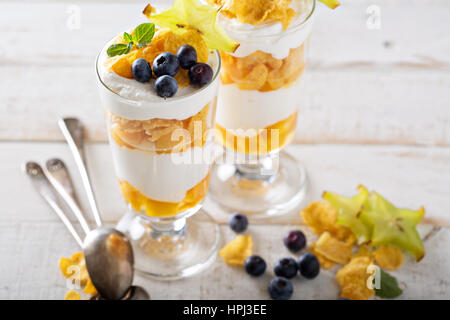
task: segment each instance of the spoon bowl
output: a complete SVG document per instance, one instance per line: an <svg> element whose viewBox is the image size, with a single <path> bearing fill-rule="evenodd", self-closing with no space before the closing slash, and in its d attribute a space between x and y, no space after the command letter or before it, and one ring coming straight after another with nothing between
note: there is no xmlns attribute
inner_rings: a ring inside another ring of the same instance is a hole
<svg viewBox="0 0 450 320"><path fill-rule="evenodd" d="M121 232L112 228L100 227L88 233L83 244L83 249L88 273L100 295L106 299L117 300L123 298L132 283L134 274L134 260L132 248L130 243L126 236Z"/></svg>

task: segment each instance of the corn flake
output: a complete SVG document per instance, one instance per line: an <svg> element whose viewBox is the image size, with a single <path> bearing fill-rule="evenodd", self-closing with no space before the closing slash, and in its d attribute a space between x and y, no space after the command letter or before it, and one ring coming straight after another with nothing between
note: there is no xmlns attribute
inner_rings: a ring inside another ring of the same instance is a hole
<svg viewBox="0 0 450 320"><path fill-rule="evenodd" d="M384 269L391 270L395 270L399 268L403 263L403 255L401 251L397 248L392 246L386 245L382 245L372 253L374 259L377 265Z"/></svg>
<svg viewBox="0 0 450 320"><path fill-rule="evenodd" d="M321 268L326 269L331 269L334 265L335 263L316 251L315 246L316 248L316 243L312 243L310 247L309 251L316 256L319 262Z"/></svg>
<svg viewBox="0 0 450 320"><path fill-rule="evenodd" d="M311 202L309 206L301 211L301 215L304 221L312 230L316 234L320 235L324 232L328 232L334 237L347 243L348 244L352 244L356 242L356 238L349 228L347 228L336 223L338 215L337 211L326 201Z"/></svg>
<svg viewBox="0 0 450 320"><path fill-rule="evenodd" d="M98 293L97 290L90 279L88 279L87 283L83 290L83 293L91 295L96 295Z"/></svg>
<svg viewBox="0 0 450 320"><path fill-rule="evenodd" d="M64 300L81 300L81 296L79 292L72 290L68 290L65 295Z"/></svg>
<svg viewBox="0 0 450 320"><path fill-rule="evenodd" d="M362 256L360 257L355 257L346 265L337 272L336 277L337 281L341 288L341 297L343 297L354 300L367 300L375 294L374 290L367 287L367 281L370 276L368 272L368 268L372 263L372 259L369 257Z"/></svg>
<svg viewBox="0 0 450 320"><path fill-rule="evenodd" d="M372 257L372 253L371 249L367 246L363 245L364 246L360 246L359 251L351 256L353 257L351 258L362 257L367 257L371 258Z"/></svg>
<svg viewBox="0 0 450 320"><path fill-rule="evenodd" d="M320 237L316 243L315 249L317 252L333 262L341 264L346 264L350 260L352 252L352 246L333 237L331 235L329 232L324 232Z"/></svg>
<svg viewBox="0 0 450 320"><path fill-rule="evenodd" d="M246 259L248 257L252 254L252 250L253 244L252 239L250 235L238 235L236 238L224 246L219 252L219 256L222 257L227 264L243 266Z"/></svg>
<svg viewBox="0 0 450 320"><path fill-rule="evenodd" d="M221 6L221 13L230 18L236 18L239 22L252 24L253 25L257 25L266 22L280 22L285 30L286 29L296 14L294 10L290 6L291 0L241 0L237 1L233 0L208 0L209 3L215 4Z"/></svg>
<svg viewBox="0 0 450 320"><path fill-rule="evenodd" d="M89 278L83 253L81 252L76 252L69 258L61 258L59 262L59 266L62 273L66 278L74 278L71 280L75 281L79 280L80 285L84 286L88 282Z"/></svg>

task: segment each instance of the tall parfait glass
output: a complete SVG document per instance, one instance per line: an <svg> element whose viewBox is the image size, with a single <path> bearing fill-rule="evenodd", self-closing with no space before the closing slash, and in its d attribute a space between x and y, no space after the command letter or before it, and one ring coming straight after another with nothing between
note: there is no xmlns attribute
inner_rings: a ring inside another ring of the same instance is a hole
<svg viewBox="0 0 450 320"><path fill-rule="evenodd" d="M315 0L292 0L300 8L299 13L285 30L280 23L264 23L257 25L246 24L224 16L219 20L231 38L240 43L239 48L233 53L221 53L222 60L221 83L219 91L216 124L216 138L223 147L225 152L216 162L211 170L209 196L213 204L218 205L227 212L239 211L256 218L282 214L288 212L300 204L306 193L307 183L306 171L303 165L282 150L294 139L299 110L303 103L304 74L307 63L306 56L309 37L311 33L315 6Z"/></svg>
<svg viewBox="0 0 450 320"><path fill-rule="evenodd" d="M213 68L214 76L210 83L200 88L187 87L179 90L176 96L165 99L153 94L142 94L131 99L125 90L118 92L109 86L117 76L103 73L103 66L106 46L97 58L96 67L99 92L104 110L110 147L116 174L123 198L128 206L128 211L116 227L128 235L133 245L136 270L149 276L161 279L176 279L192 275L202 270L213 262L216 257L220 238L218 227L205 213L200 210L208 188L213 133L221 59L218 51L210 51L208 63ZM131 78L119 81L134 81L133 86L141 86L149 92L153 89L150 84L140 84ZM105 76L114 78L105 82Z"/></svg>

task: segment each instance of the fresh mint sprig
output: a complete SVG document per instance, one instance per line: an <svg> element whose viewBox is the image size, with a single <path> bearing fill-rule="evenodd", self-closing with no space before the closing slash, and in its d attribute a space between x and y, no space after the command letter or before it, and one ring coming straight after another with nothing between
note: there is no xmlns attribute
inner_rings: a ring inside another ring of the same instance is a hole
<svg viewBox="0 0 450 320"><path fill-rule="evenodd" d="M130 36L130 34L124 31L123 38L126 43L114 44L107 49L107 53L109 57L112 57L118 55L126 54L130 52L133 46L140 48L144 47L150 43L154 35L155 31L155 25L152 23L143 23L135 28L134 32Z"/></svg>

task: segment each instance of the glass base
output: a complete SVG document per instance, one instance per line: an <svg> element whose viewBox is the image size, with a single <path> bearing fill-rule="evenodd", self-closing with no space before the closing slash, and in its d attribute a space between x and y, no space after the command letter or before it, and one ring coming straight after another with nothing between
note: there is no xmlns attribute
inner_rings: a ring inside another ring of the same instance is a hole
<svg viewBox="0 0 450 320"><path fill-rule="evenodd" d="M175 217L171 219L163 219L155 223L152 217L147 218L131 209L119 222L116 228L126 234L130 239L134 252L135 270L145 276L162 280L174 280L191 276L200 272L212 264L217 256L220 243L220 231L218 226L207 213L201 210L188 219Z"/></svg>
<svg viewBox="0 0 450 320"><path fill-rule="evenodd" d="M288 213L299 205L306 196L307 186L307 177L305 167L293 157L284 152L280 152L278 157L275 156L278 165L273 174L268 173L264 173L265 167L264 161L260 162L259 166L246 166L245 170L242 169L242 165L228 164L215 164L210 171L210 184L207 203L213 202L229 213L236 212L240 212L245 214L252 218L263 218L276 215L280 215ZM206 205L203 207L207 210L211 205ZM259 174L254 171L259 167Z"/></svg>

